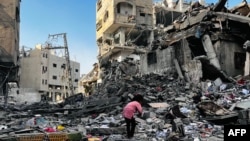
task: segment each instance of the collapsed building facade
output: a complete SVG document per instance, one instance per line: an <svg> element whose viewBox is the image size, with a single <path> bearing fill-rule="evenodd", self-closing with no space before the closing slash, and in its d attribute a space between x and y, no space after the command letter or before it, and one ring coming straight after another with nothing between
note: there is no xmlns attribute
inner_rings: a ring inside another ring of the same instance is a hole
<svg viewBox="0 0 250 141"><path fill-rule="evenodd" d="M95 69L97 73L87 76L96 78L94 83L102 83L103 77L103 72L105 75L105 68L111 68L108 63L132 60L137 67L137 74L161 73L167 73L177 71L181 79L194 83L207 79L214 80L219 77L225 81L234 81L230 78L238 75L247 76L249 72L248 42L249 38L249 21L248 17L249 11L247 2L244 2L231 9L225 7L227 0L221 0L215 5L205 5L204 1L189 3L181 1L174 1L168 0L153 4L151 0L147 2L137 0L132 2L122 1L109 1L101 0L97 2L97 23L96 27L97 35L99 69Z"/></svg>
<svg viewBox="0 0 250 141"><path fill-rule="evenodd" d="M87 85L87 82L92 83L102 83L103 75L105 73L105 69L111 65L107 64L110 62L121 62L127 58L136 63L139 59L139 53L145 53L144 47L149 46L149 42L152 37L153 22L152 9L153 4L152 0L138 0L134 1L116 0L99 0L96 5L96 39L98 47L98 68L95 74L88 74L88 79L87 77L83 78L83 85ZM141 46L142 48L137 47Z"/></svg>
<svg viewBox="0 0 250 141"><path fill-rule="evenodd" d="M176 66L176 62L181 67L180 76L191 82L199 81L201 78L213 80L219 77L224 80L229 80L231 76L243 75L244 76L249 74L249 60L247 48L247 43L249 39L249 18L247 17L249 13L248 4L245 2L234 9L230 10L225 8L226 0L222 0L213 7L205 7L198 3L194 4L190 9L192 11L187 11L176 17L163 7L155 7L156 23L158 25L154 33L155 38L154 39L151 52L146 56L144 58L142 62L146 62L146 60L155 60L151 64L147 63L144 68L150 72L157 70L163 70L172 66ZM173 23L166 25L168 21L167 19L173 19Z"/></svg>

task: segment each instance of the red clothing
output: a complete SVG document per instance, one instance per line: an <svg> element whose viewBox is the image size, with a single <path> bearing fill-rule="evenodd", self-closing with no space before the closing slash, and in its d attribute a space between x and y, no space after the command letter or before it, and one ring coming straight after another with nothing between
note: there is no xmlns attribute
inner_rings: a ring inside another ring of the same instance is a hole
<svg viewBox="0 0 250 141"><path fill-rule="evenodd" d="M142 111L142 107L140 103L136 101L133 101L129 103L123 108L123 117L130 119L133 117L135 112L138 111L141 115Z"/></svg>

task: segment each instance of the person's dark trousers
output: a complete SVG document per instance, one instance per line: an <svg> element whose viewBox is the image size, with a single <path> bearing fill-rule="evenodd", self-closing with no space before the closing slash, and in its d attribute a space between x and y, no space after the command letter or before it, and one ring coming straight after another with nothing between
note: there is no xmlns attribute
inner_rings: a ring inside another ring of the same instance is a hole
<svg viewBox="0 0 250 141"><path fill-rule="evenodd" d="M135 118L130 118L132 119L125 118L126 125L127 131L127 136L128 138L132 138L134 135L135 128L136 124Z"/></svg>

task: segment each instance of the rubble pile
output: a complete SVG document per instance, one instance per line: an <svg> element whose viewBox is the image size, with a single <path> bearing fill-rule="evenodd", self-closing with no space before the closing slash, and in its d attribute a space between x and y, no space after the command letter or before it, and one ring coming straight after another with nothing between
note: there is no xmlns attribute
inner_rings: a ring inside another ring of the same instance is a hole
<svg viewBox="0 0 250 141"><path fill-rule="evenodd" d="M137 122L135 140L200 140L204 139L209 140L223 140L223 125L228 124L248 124L249 119L248 115L249 101L249 83L247 79L242 78L235 82L231 82L223 83L219 78L214 81L201 81L199 85L195 85L189 82L186 82L179 78L177 73L173 71L165 74L149 74L141 76L127 76L122 73L122 77L114 81L116 74L108 72L110 78L104 83L96 87L93 92L89 97L85 97L80 93L66 99L63 103L57 104L50 104L46 101L29 105L25 104L21 105L8 105L8 108L2 107L0 118L1 118L1 127L0 134L1 138L12 136L17 137L24 134L39 133L45 135L53 133L78 133L82 135L81 138L99 137L103 140L114 140L125 139L125 122L121 114L123 106L131 100L135 94L142 94L144 98L143 108L144 112L142 117L136 117Z"/></svg>

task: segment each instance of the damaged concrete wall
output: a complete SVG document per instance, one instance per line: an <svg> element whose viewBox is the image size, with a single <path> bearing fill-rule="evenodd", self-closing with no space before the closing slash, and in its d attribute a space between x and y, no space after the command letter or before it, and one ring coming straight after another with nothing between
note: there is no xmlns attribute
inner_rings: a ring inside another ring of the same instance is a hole
<svg viewBox="0 0 250 141"><path fill-rule="evenodd" d="M173 58L175 57L174 52L174 47L169 47L169 48L162 50L156 50L152 52L150 52L145 55L141 55L141 60L140 65L141 63L140 69L142 74L147 74L152 72L159 73L165 72L171 70L171 67L172 69L174 63L173 62L171 58Z"/></svg>
<svg viewBox="0 0 250 141"><path fill-rule="evenodd" d="M179 65L186 80L187 81L192 81L193 83L197 83L199 82L201 77L202 77L202 69L201 62L198 60L192 60L192 53L189 47L188 41L184 39L171 46L168 47L168 48L160 50L156 50L153 52L151 52L146 55L142 55L141 58L141 69L143 74L146 74L154 72L154 73L158 73L169 72L167 73L175 72L176 70L173 59L176 58ZM155 62L153 64L152 62L155 58Z"/></svg>
<svg viewBox="0 0 250 141"><path fill-rule="evenodd" d="M237 42L222 40L215 42L214 46L216 50L216 53L219 59L222 71L226 72L229 76L243 75L244 73L244 65L246 56L246 52L243 50L242 45L238 44Z"/></svg>
<svg viewBox="0 0 250 141"><path fill-rule="evenodd" d="M172 60L176 57L182 69L183 73L197 71L197 75L197 76L202 77L202 73L201 62L198 63L195 68L191 68L187 66L193 66L195 61L198 61L193 58L202 56L203 57L207 55L202 53L200 55L194 56L195 54L193 53L194 49L191 50L187 41L188 40L182 40L180 41L175 43L174 45L162 50L156 50L153 52L149 53L146 55L142 55L141 60L142 60L141 65L142 73L161 72L165 72L163 71L169 70L173 67L173 63ZM213 45L215 50L216 56L218 58L219 64L221 68L221 71L226 72L227 75L231 76L235 76L239 74L243 75L244 71L244 67L245 57L246 56L245 52L240 44L236 42L225 40L219 40ZM148 65L148 60L146 60L153 56L147 55L150 54L154 54L155 51L156 57L156 62L152 64ZM204 50L202 46L197 46L195 47L199 47L194 50ZM205 61L209 58L205 57ZM198 70L197 70L197 66L200 69ZM207 63L203 63L204 66Z"/></svg>
<svg viewBox="0 0 250 141"><path fill-rule="evenodd" d="M176 59L175 63L176 63L175 69L179 70L178 65L180 66L179 75L184 75L187 81L195 75L193 73L188 76L189 72L196 72L196 76L194 81L198 81L201 78L214 80L219 77L228 80L230 76L243 75L245 66L246 52L243 48L243 43L248 39L250 34L249 22L249 18L244 17L247 14L233 14L236 11L242 13L246 13L246 11L239 11L243 8L239 7L237 10L233 9L231 13L229 9L227 15L223 14L225 10L223 6L226 1L221 1L212 8L210 6L206 7L197 3L194 5L185 13L180 14L179 17L173 17L172 11L167 7L155 5L154 9L156 22L154 34L154 40L152 43L152 47L148 53L142 56L142 73L161 72L172 67L171 62ZM173 49L171 57L160 57L169 47L173 47ZM149 59L151 54L155 54L156 57ZM168 65L161 63L165 61ZM189 67L195 65L196 67L193 68ZM173 22L170 23L171 18ZM167 21L163 19L169 19Z"/></svg>
<svg viewBox="0 0 250 141"><path fill-rule="evenodd" d="M40 102L41 100L41 94L37 93L39 92L34 89L30 88L12 88L9 94L11 96L13 96L16 101L16 103L21 104L25 103L30 104L37 102Z"/></svg>

